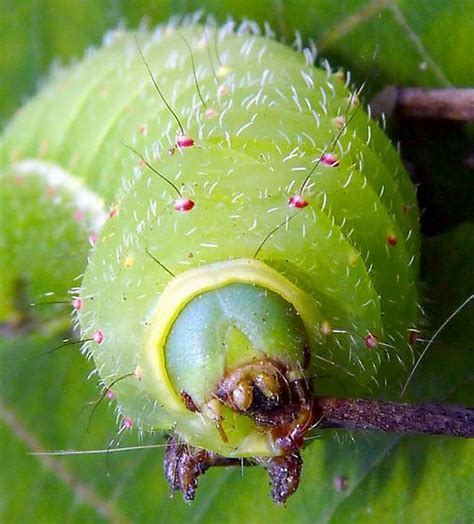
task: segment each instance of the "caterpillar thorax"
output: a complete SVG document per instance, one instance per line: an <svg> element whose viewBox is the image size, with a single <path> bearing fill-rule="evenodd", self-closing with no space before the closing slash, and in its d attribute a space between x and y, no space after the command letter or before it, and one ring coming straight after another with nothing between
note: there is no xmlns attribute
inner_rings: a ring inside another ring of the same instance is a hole
<svg viewBox="0 0 474 524"><path fill-rule="evenodd" d="M42 156L41 162L57 163L110 203L111 213L100 235L81 287L79 315L86 351L92 354L105 388L113 384L121 415L139 428L173 430L184 443L227 457L294 457L317 416L312 410L312 377L330 376L315 387L326 393L344 387L346 393L370 395L395 382L412 357L408 335L417 318L418 216L414 190L395 150L378 126L368 117L340 74L314 67L311 51L296 52L273 40L226 25L219 29L199 26L161 27L149 34L115 33L105 46L55 81L19 115L5 135L3 146L18 170L25 158ZM168 473L178 467L174 456L168 460ZM172 486L185 490L189 487L171 479ZM274 498L283 501L293 488ZM153 79L147 76L141 49ZM301 465L292 463L294 473Z"/></svg>

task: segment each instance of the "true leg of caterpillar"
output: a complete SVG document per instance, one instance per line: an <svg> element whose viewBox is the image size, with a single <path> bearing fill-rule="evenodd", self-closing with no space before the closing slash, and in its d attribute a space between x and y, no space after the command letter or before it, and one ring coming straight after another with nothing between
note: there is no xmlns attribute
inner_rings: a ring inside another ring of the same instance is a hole
<svg viewBox="0 0 474 524"><path fill-rule="evenodd" d="M302 462L299 452L308 429L313 426L315 416L310 385L304 377L295 376L291 382L286 375L287 371L279 363L265 359L241 366L224 378L213 395L217 400L237 413L242 413L254 420L257 426L271 432L276 445L281 449L281 455L274 457L254 457L254 462L264 467L268 474L272 485L271 495L275 502L283 503L298 487ZM197 486L197 478L210 467L222 462L223 457L215 453L180 442L179 436L171 436L164 463L166 477L173 491L182 491L185 500L193 500ZM226 438L224 433L221 438Z"/></svg>
<svg viewBox="0 0 474 524"><path fill-rule="evenodd" d="M271 496L274 501L279 504L284 504L288 498L298 489L303 461L298 451L289 455L285 455L271 458L257 458L256 462L266 470L269 476L271 484Z"/></svg>
<svg viewBox="0 0 474 524"><path fill-rule="evenodd" d="M199 476L204 474L210 467L236 465L241 464L240 459L228 459L213 452L191 446L180 442L179 437L173 436L168 438L168 445L165 452L164 466L165 476L172 491L181 491L184 499L191 502L194 498L198 483L197 480ZM299 485L302 463L299 451L294 453L276 457L258 458L245 462L249 466L252 462L261 466L267 471L271 484L271 497L276 503L283 504L296 491Z"/></svg>

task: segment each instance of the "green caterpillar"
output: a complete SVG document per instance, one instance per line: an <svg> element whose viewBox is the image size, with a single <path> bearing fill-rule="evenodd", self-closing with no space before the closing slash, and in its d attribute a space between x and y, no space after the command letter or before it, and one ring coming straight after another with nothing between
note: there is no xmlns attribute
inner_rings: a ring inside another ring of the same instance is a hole
<svg viewBox="0 0 474 524"><path fill-rule="evenodd" d="M78 311L85 351L92 355L106 391L114 393L124 426L171 433L164 469L173 490L182 490L186 499L193 499L198 475L220 460L248 458L262 464L271 477L273 499L282 503L297 488L301 463L299 451L318 418L312 402L313 386L324 395L344 388L346 395L379 396L398 386L413 358L409 335L416 324L419 238L416 194L397 154L380 128L368 117L340 74L314 67L312 51L297 52L259 34L250 22L237 29L230 23L217 29L189 24L177 28L170 24L139 35L119 31L109 36L104 47L52 80L15 118L1 139L3 225L1 243L1 319L11 321L19 315L15 297L22 282L33 299L49 291L64 297L72 287L74 307ZM80 288L73 281L86 265L88 239L95 245ZM67 263L56 254L74 253ZM32 258L40 258L45 264L30 264Z"/></svg>

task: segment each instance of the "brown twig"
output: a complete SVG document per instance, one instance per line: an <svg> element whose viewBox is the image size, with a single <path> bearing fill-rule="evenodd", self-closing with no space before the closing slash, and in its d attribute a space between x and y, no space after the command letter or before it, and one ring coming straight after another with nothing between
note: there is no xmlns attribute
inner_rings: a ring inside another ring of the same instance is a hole
<svg viewBox="0 0 474 524"><path fill-rule="evenodd" d="M467 122L474 121L474 88L431 88L405 87L389 86L382 90L371 102L372 114L376 117L382 113L389 115L396 112L407 118L420 118L442 120L451 120Z"/></svg>
<svg viewBox="0 0 474 524"><path fill-rule="evenodd" d="M352 430L365 430L411 434L441 435L451 437L474 438L474 409L460 406L437 404L406 404L372 400L329 397L318 396L314 398L315 404L318 430L323 429L338 428ZM256 462L252 459L238 459L228 458L218 455L213 455L209 464L213 466L253 466Z"/></svg>
<svg viewBox="0 0 474 524"><path fill-rule="evenodd" d="M474 438L474 408L437 404L404 404L371 400L327 397L316 397L315 401L320 415L319 428L337 428L371 430L387 432L418 433L433 435L442 435L454 437Z"/></svg>
<svg viewBox="0 0 474 524"><path fill-rule="evenodd" d="M336 428L405 433L416 433L468 438L474 438L474 409L459 406L435 404L405 404L382 401L318 396L309 398L307 406L312 413L312 426L318 430L325 428ZM182 442L176 435L170 437L166 448L164 464L165 474L172 491L181 491L185 500L190 501L194 499L198 477L205 473L210 467L225 466L249 466L262 465L268 474L271 486L271 497L277 504L283 504L297 489L299 484L302 461L299 450L304 443L304 438L297 440L301 430L294 426L284 442L289 444L291 436L296 436L292 448L286 450L282 455L274 457L228 458L208 450L194 447ZM285 425L273 427L272 431L286 429Z"/></svg>

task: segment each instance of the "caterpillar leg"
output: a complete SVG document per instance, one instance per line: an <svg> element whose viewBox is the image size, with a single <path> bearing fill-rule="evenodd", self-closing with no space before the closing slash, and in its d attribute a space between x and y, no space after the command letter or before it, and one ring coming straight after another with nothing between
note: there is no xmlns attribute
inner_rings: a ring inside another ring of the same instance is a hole
<svg viewBox="0 0 474 524"><path fill-rule="evenodd" d="M252 419L261 434L267 434L276 456L256 456L244 459L226 457L214 452L190 445L181 437L173 436L169 438L164 463L165 474L172 491L181 491L185 500L190 501L194 499L198 477L206 472L211 466L246 465L260 465L267 471L271 484L271 498L278 503L284 503L298 488L302 463L299 451L304 444L304 437L314 424L316 413L310 384L295 370L291 372L282 364L270 359L260 359L237 367L231 372L227 373L213 394L213 398L219 400L221 404ZM218 418L214 421L222 439L227 442L227 435ZM189 404L189 395L183 391L181 396L186 399L190 410L194 411L197 406Z"/></svg>
<svg viewBox="0 0 474 524"><path fill-rule="evenodd" d="M274 501L279 504L284 504L288 498L296 491L299 485L302 465L303 463L299 451L291 454L276 457L266 458L260 458L256 459L257 464L265 468L269 476L271 484L271 496Z"/></svg>
<svg viewBox="0 0 474 524"><path fill-rule="evenodd" d="M205 473L214 462L217 457L214 453L195 447L180 442L176 436L169 437L164 459L164 466L165 476L172 491L181 491L185 501L193 501L198 484L197 480L199 476Z"/></svg>
<svg viewBox="0 0 474 524"><path fill-rule="evenodd" d="M209 451L182 443L176 436L171 436L168 440L164 461L165 476L172 491L182 491L184 501L193 501L198 484L198 477L206 472L210 467L240 465L242 464L240 459L230 459ZM261 465L268 473L271 485L271 497L276 503L283 504L296 491L299 485L302 462L299 451L290 454L276 457L255 458L251 460L247 459L243 462L244 465Z"/></svg>

